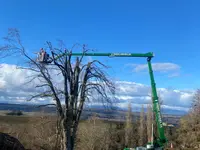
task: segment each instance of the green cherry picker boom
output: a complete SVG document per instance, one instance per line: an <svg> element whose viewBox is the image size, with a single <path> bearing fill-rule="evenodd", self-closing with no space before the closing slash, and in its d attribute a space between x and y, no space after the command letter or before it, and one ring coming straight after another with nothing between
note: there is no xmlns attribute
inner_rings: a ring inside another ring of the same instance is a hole
<svg viewBox="0 0 200 150"><path fill-rule="evenodd" d="M134 150L132 149L141 150L162 150L164 149L164 145L167 143L167 140L165 136L163 124L160 110L160 106L156 88L156 84L154 78L153 71L151 63L151 60L154 56L155 55L151 52L147 52L149 53L71 53L72 56L99 56L118 57L142 57L147 58L147 61L149 72L151 84L152 94L152 99L153 111L155 115L155 119L158 132L158 134L155 139L154 138L151 142L147 143L146 147L128 148L124 148L124 150ZM42 63L48 64L52 62L52 58L45 52L44 52L42 48L42 53L39 54L44 54L42 56L38 55L38 60L41 64ZM66 56L70 54L68 53L64 53L53 59L58 59L64 56Z"/></svg>

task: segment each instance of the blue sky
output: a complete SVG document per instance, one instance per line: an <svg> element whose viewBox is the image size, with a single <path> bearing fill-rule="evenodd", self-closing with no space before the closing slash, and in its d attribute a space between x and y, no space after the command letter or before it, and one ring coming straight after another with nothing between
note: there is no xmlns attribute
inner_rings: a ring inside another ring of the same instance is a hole
<svg viewBox="0 0 200 150"><path fill-rule="evenodd" d="M79 0L68 1L64 0L33 0L17 0L5 0L1 2L0 16L1 20L0 27L0 36L6 36L7 28L12 27L18 28L21 32L21 36L23 40L24 44L31 53L36 51L44 45L45 41L49 40L55 43L56 38L64 40L67 47L71 47L75 43L87 44L91 48L97 49L100 52L134 52L138 53L155 52L155 57L152 61L156 64L152 67L157 67L155 73L156 82L158 87L165 88L190 89L194 90L199 87L200 82L199 77L200 33L200 8L199 10L200 1L196 0L170 0L166 1L152 0L122 0L100 0L102 1L87 0L83 1ZM127 81L132 81L149 85L149 77L145 69L139 69L139 71L133 71L147 62L142 58L117 58L113 59L105 58L98 58L112 66L112 69L108 71L117 79ZM15 63L16 59L6 59L2 61L11 64ZM175 67L170 69L167 67ZM168 64L163 65L164 62Z"/></svg>

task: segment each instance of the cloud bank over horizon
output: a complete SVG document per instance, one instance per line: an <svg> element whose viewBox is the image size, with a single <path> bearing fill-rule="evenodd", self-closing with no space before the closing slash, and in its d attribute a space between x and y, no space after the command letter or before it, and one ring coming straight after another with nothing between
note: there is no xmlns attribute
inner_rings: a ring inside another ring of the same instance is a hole
<svg viewBox="0 0 200 150"><path fill-rule="evenodd" d="M35 99L29 102L26 101L30 95L34 95L36 92L40 92L34 87L38 84L37 82L24 85L27 80L27 77L34 74L29 70L16 69L16 65L1 64L0 73L0 103L5 103L30 104L28 103L37 104L41 104L52 103L52 100L48 99L41 98ZM116 81L115 83L117 88L116 93L116 99L117 97L116 106L123 108L127 108L127 105L130 101L134 107L139 107L142 105L151 104L151 86L134 82L124 81ZM174 110L180 110L187 111L190 106L192 101L193 95L195 91L191 90L168 89L166 88L157 88L158 93L159 97L163 100L163 107ZM60 78L58 82L61 82ZM142 68L138 70L143 70ZM173 67L170 68L173 70Z"/></svg>

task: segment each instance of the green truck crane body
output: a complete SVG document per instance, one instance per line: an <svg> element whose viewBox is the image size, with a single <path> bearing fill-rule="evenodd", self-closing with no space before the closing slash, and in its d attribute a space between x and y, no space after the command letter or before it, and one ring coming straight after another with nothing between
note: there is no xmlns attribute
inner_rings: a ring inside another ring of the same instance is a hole
<svg viewBox="0 0 200 150"><path fill-rule="evenodd" d="M161 116L159 100L157 95L156 84L154 78L153 71L151 63L151 59L149 56L147 59L149 72L151 83L152 92L152 96L153 110L155 114L157 127L159 136L158 139L155 140L153 144L154 145L156 145L160 147L163 147L164 145L167 141L166 137L165 136L163 124L162 120L162 116Z"/></svg>
<svg viewBox="0 0 200 150"><path fill-rule="evenodd" d="M152 96L153 110L155 114L157 127L159 136L157 137L159 138L155 139L153 143L148 143L151 144L156 148L152 148L154 149L159 148L163 149L164 144L168 141L167 140L164 133L164 129L162 119L160 110L160 106L158 97L156 88L156 84L154 78L153 71L151 63L151 58L155 57L153 56L155 55L151 52L147 52L149 53L71 53L72 56L100 56L117 57L146 57L147 59L148 66L151 83L152 92ZM55 58L56 59L57 59L64 56L69 55L69 53L65 53L65 54L60 55ZM130 150L130 148L126 148L123 150Z"/></svg>

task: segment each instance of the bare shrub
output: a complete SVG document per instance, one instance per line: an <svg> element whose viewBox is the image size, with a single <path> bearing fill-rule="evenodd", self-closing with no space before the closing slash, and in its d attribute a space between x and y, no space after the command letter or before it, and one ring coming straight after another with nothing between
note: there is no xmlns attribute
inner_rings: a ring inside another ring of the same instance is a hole
<svg viewBox="0 0 200 150"><path fill-rule="evenodd" d="M107 124L100 120L96 117L92 117L92 118L88 120L81 124L78 130L78 140L77 149L88 150L99 150L106 149L106 146L108 146L107 142L108 136L108 124Z"/></svg>

